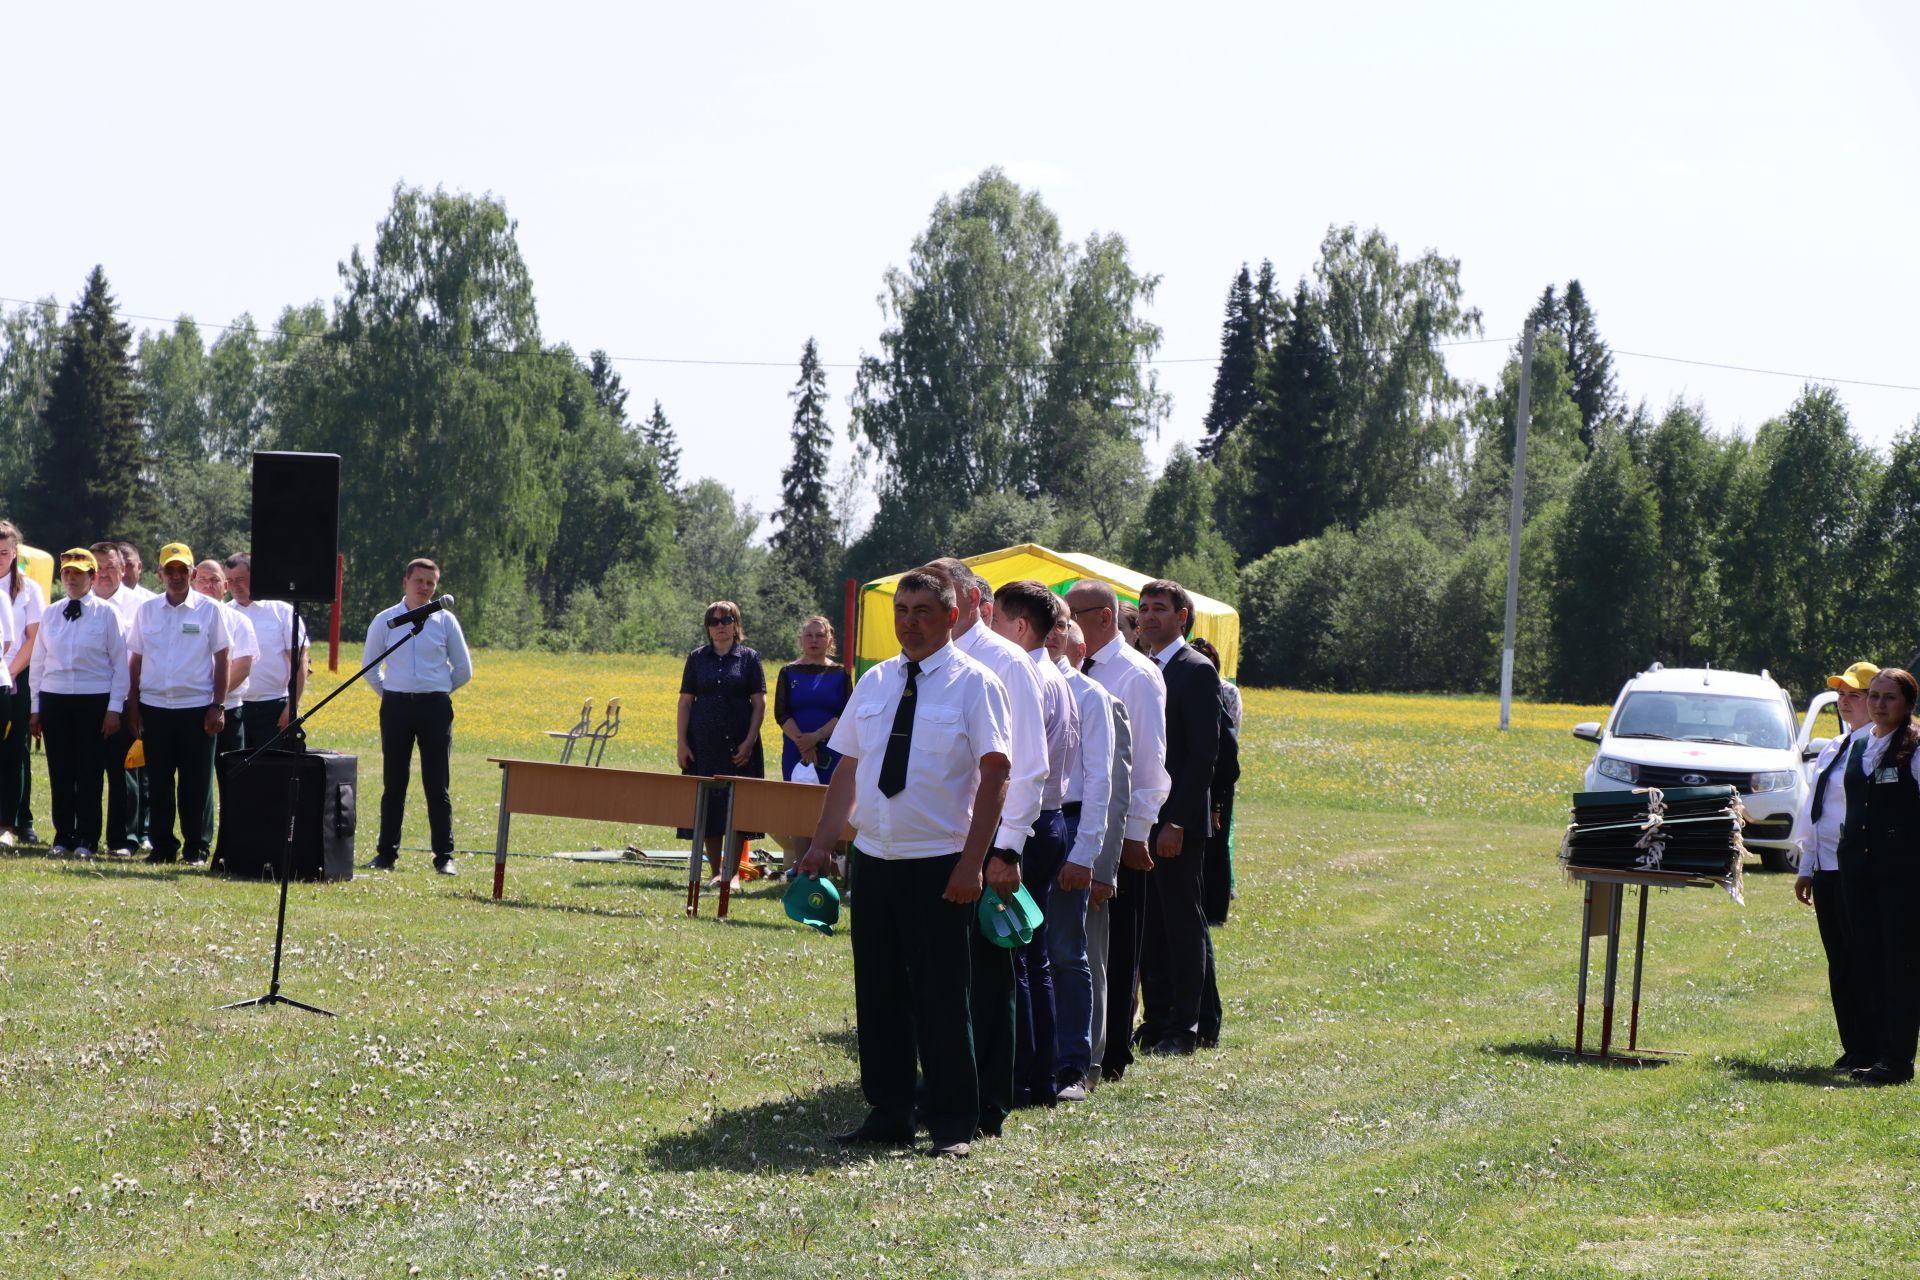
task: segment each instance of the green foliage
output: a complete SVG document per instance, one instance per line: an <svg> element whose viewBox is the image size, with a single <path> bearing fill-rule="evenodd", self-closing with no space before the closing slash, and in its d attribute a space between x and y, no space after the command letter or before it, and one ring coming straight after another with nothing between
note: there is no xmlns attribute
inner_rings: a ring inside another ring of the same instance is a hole
<svg viewBox="0 0 1920 1280"><path fill-rule="evenodd" d="M1263 349L1261 318L1256 309L1253 280L1244 262L1230 287L1222 329L1220 354L1208 410L1203 423L1204 436L1198 451L1204 457L1216 459L1227 436L1250 414L1257 398L1256 372Z"/></svg>
<svg viewBox="0 0 1920 1280"><path fill-rule="evenodd" d="M1334 610L1357 545L1353 534L1335 527L1312 539L1279 548L1244 568L1238 601L1242 617L1241 682L1252 685L1284 685L1303 688L1327 688L1339 683L1333 667L1336 636Z"/></svg>
<svg viewBox="0 0 1920 1280"><path fill-rule="evenodd" d="M31 463L44 452L42 411L49 395L60 356L60 312L56 299L47 298L0 314L0 495L8 510L25 512L24 491L34 476Z"/></svg>
<svg viewBox="0 0 1920 1280"><path fill-rule="evenodd" d="M31 478L21 494L26 526L48 546L63 547L89 542L101 536L145 536L155 527L156 511L148 476L150 462L140 423L141 403L133 371L130 329L118 319L103 270L96 265L62 329L59 357L43 407Z"/></svg>
<svg viewBox="0 0 1920 1280"><path fill-rule="evenodd" d="M1623 409L1617 389L1609 348L1599 336L1596 317L1586 299L1582 285L1577 279L1568 281L1564 296L1557 296L1554 285L1547 286L1529 317L1529 324L1557 336L1567 356L1567 366L1573 383L1570 393L1581 417L1580 440L1590 451L1596 444L1602 427L1622 416Z"/></svg>
<svg viewBox="0 0 1920 1280"><path fill-rule="evenodd" d="M650 414L641 428L643 438L648 448L661 485L670 493L678 494L681 486L680 463L681 453L675 430L666 416L659 400L655 400Z"/></svg>
<svg viewBox="0 0 1920 1280"><path fill-rule="evenodd" d="M1216 475L1213 465L1196 456L1185 444L1176 445L1162 473L1150 491L1144 514L1130 526L1126 545L1128 566L1154 576L1174 578L1188 588L1231 602L1238 594L1237 570L1232 551L1213 523Z"/></svg>
<svg viewBox="0 0 1920 1280"><path fill-rule="evenodd" d="M1553 534L1554 578L1552 596L1543 603L1551 618L1557 662L1551 687L1577 700L1605 701L1626 678L1650 662L1657 621L1655 605L1661 565L1659 507L1652 488L1621 439L1606 436L1581 469L1566 498L1565 514Z"/></svg>
<svg viewBox="0 0 1920 1280"><path fill-rule="evenodd" d="M774 519L781 525L769 541L785 562L789 574L799 574L807 595L823 603L831 597L840 553L829 491L830 431L826 418L827 387L815 340L809 336L802 353L799 378L789 396L795 406L791 430L792 458L782 473L782 504Z"/></svg>

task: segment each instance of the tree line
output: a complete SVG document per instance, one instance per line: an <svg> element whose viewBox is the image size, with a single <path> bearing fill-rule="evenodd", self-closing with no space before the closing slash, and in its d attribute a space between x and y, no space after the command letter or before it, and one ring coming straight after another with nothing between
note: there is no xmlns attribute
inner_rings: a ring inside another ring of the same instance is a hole
<svg viewBox="0 0 1920 1280"><path fill-rule="evenodd" d="M768 526L720 480L681 476L676 429L658 400L641 414L605 353L545 342L513 221L500 200L399 186L371 245L340 263L341 295L287 309L267 328L244 315L208 338L190 317L133 338L98 267L66 313L50 298L0 318L0 496L38 545L59 547L110 535L225 550L246 545L249 453L266 448L340 452L349 621L391 602L390 567L419 552L445 563L479 643L644 651L685 649L706 600L737 599L757 646L780 658L805 613L837 615L841 581L1028 540L1109 557L1239 605L1246 682L1358 690L1487 690L1497 682L1519 351L1491 387L1458 380L1445 360L1447 345L1484 336L1451 257L1404 254L1381 230L1330 227L1316 258L1289 288L1269 260L1231 276L1203 442L1151 473L1146 456L1170 409L1150 365L1164 335L1144 314L1160 282L1111 230L1070 240L1040 197L992 169L942 200L882 288L882 328L844 395L850 462L831 468L835 397L811 337L784 406L792 450ZM1909 429L1884 457L1860 443L1835 392L1813 385L1750 437L1713 431L1700 404L1626 405L1593 306L1575 279L1537 299L1516 685L1530 697L1603 698L1648 661L1769 669L1802 692L1843 655L1902 661L1915 633L1903 573L1920 494L1920 438ZM856 522L865 489L877 502L871 521Z"/></svg>

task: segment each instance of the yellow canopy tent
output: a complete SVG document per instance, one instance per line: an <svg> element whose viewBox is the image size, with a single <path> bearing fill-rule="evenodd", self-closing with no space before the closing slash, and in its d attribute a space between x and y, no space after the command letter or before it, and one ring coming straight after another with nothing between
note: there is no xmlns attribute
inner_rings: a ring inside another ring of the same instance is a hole
<svg viewBox="0 0 1920 1280"><path fill-rule="evenodd" d="M54 596L55 568L55 558L52 554L21 543L17 553L20 566L27 576L39 584L46 596L50 599Z"/></svg>
<svg viewBox="0 0 1920 1280"><path fill-rule="evenodd" d="M1075 552L1057 552L1036 544L1023 544L964 559L995 588L1015 580L1036 579L1062 595L1078 579L1100 579L1112 584L1123 599L1137 604L1139 589L1151 580L1149 576L1092 555ZM893 629L892 598L900 573L866 583L860 590L854 650L857 674L900 651ZM1227 604L1191 591L1194 604L1191 635L1208 639L1221 654L1223 674L1232 679L1237 673L1240 627L1237 611Z"/></svg>

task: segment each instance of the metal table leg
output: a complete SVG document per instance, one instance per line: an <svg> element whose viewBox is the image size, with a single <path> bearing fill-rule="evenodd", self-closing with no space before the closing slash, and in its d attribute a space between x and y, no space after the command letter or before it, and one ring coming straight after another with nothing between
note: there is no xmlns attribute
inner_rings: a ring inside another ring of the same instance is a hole
<svg viewBox="0 0 1920 1280"><path fill-rule="evenodd" d="M1586 881L1580 925L1580 961L1578 995L1576 1018L1576 1037L1574 1051L1576 1055L1584 1053L1584 1026L1590 966L1590 940L1589 923L1592 915L1594 888L1593 881Z"/></svg>
<svg viewBox="0 0 1920 1280"><path fill-rule="evenodd" d="M1610 1049L1618 970L1618 959L1621 909L1623 904L1624 887L1616 884L1607 887L1610 896L1603 1015L1600 1056L1607 1057Z"/></svg>

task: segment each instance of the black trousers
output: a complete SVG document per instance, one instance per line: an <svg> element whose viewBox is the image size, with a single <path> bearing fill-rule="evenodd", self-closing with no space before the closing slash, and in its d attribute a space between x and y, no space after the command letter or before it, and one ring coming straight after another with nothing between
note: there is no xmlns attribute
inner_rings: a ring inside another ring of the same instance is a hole
<svg viewBox="0 0 1920 1280"><path fill-rule="evenodd" d="M969 931L971 946L970 1003L974 1057L978 1086L977 1128L997 1134L1015 1104L1017 989L1013 952L989 942L977 926L977 904L970 904Z"/></svg>
<svg viewBox="0 0 1920 1280"><path fill-rule="evenodd" d="M942 897L960 854L924 859L887 860L870 856L854 846L851 883L858 889L851 917L860 1077L871 1126L905 1136L912 1133L916 1094L916 1061L925 1082L921 1103L934 1142L971 1141L979 1120L979 1094L970 1006L972 940L977 934L973 904L949 903ZM1011 994L1008 990L1008 1020L1011 1024Z"/></svg>
<svg viewBox="0 0 1920 1280"><path fill-rule="evenodd" d="M0 827L11 827L23 833L34 825L31 809L31 738L30 734L31 698L30 668L20 672L8 702L9 729L0 741Z"/></svg>
<svg viewBox="0 0 1920 1280"><path fill-rule="evenodd" d="M278 718L287 705L287 698L243 702L239 717L243 728L245 746L249 749L257 749L272 740L279 731ZM234 718L229 715L230 724Z"/></svg>
<svg viewBox="0 0 1920 1280"><path fill-rule="evenodd" d="M106 741L105 767L106 793L105 838L109 849L127 848L137 843L141 835L137 824L139 797L133 772L125 767L126 757L134 742L123 715L121 730Z"/></svg>
<svg viewBox="0 0 1920 1280"><path fill-rule="evenodd" d="M1910 1070L1920 1038L1920 930L1913 925L1920 912L1920 855L1908 851L1893 855L1870 853L1842 861L1840 872L1848 934L1855 944L1849 951L1868 1028L1868 1046L1875 1060Z"/></svg>
<svg viewBox="0 0 1920 1280"><path fill-rule="evenodd" d="M1233 788L1229 787L1224 793L1215 793L1216 813L1220 816L1214 832L1207 842L1204 894L1207 921L1210 926L1225 925L1232 900L1233 878L1231 836L1234 796Z"/></svg>
<svg viewBox="0 0 1920 1280"><path fill-rule="evenodd" d="M1107 1034L1101 1072L1105 1079L1118 1079L1133 1061L1132 1044L1133 1027L1138 1005L1140 952L1143 937L1147 883L1152 874L1121 866L1117 873L1116 891L1102 909L1110 912L1106 986Z"/></svg>
<svg viewBox="0 0 1920 1280"><path fill-rule="evenodd" d="M1050 895L1068 852L1065 817L1060 810L1044 810L1038 818L1022 856L1022 883L1042 911L1043 921L1028 944L1013 951L1016 991L1014 1098L1015 1105L1053 1105L1055 1092L1057 1006L1050 962L1048 924Z"/></svg>
<svg viewBox="0 0 1920 1280"><path fill-rule="evenodd" d="M41 718L46 766L50 785L55 844L71 849L99 850L102 822L102 784L107 762L107 743L101 734L102 722L108 710L108 694L41 694Z"/></svg>
<svg viewBox="0 0 1920 1280"><path fill-rule="evenodd" d="M216 739L216 753L215 784L209 787L205 803L204 826L209 833L217 832L215 805L218 775L217 764L218 757L232 751L244 751L251 745L247 739L240 708L229 708L226 712L222 728Z"/></svg>
<svg viewBox="0 0 1920 1280"><path fill-rule="evenodd" d="M383 693L379 717L383 757L383 790L377 851L382 854L398 854L413 750L418 746L430 831L430 846L435 857L451 855L454 849L449 765L453 711L450 695L443 693L406 694L389 691Z"/></svg>
<svg viewBox="0 0 1920 1280"><path fill-rule="evenodd" d="M1181 857L1157 860L1153 872L1148 875L1140 959L1143 1044L1172 1039L1191 1047L1198 1039L1209 970L1209 931L1204 907L1205 839L1196 832L1188 832ZM1155 848L1160 828L1155 828Z"/></svg>
<svg viewBox="0 0 1920 1280"><path fill-rule="evenodd" d="M150 836L156 854L169 861L184 849L189 857L208 854L213 840L210 799L216 739L206 733L207 706L179 709L161 708L142 703L140 709L150 792ZM180 829L177 838L174 829L177 815Z"/></svg>
<svg viewBox="0 0 1920 1280"><path fill-rule="evenodd" d="M1865 1065L1876 1057L1877 1037L1873 1027L1874 1012L1862 1004L1859 978L1855 971L1854 944L1850 932L1841 874L1838 870L1814 871L1812 893L1820 939L1827 958L1830 995L1843 1053Z"/></svg>

